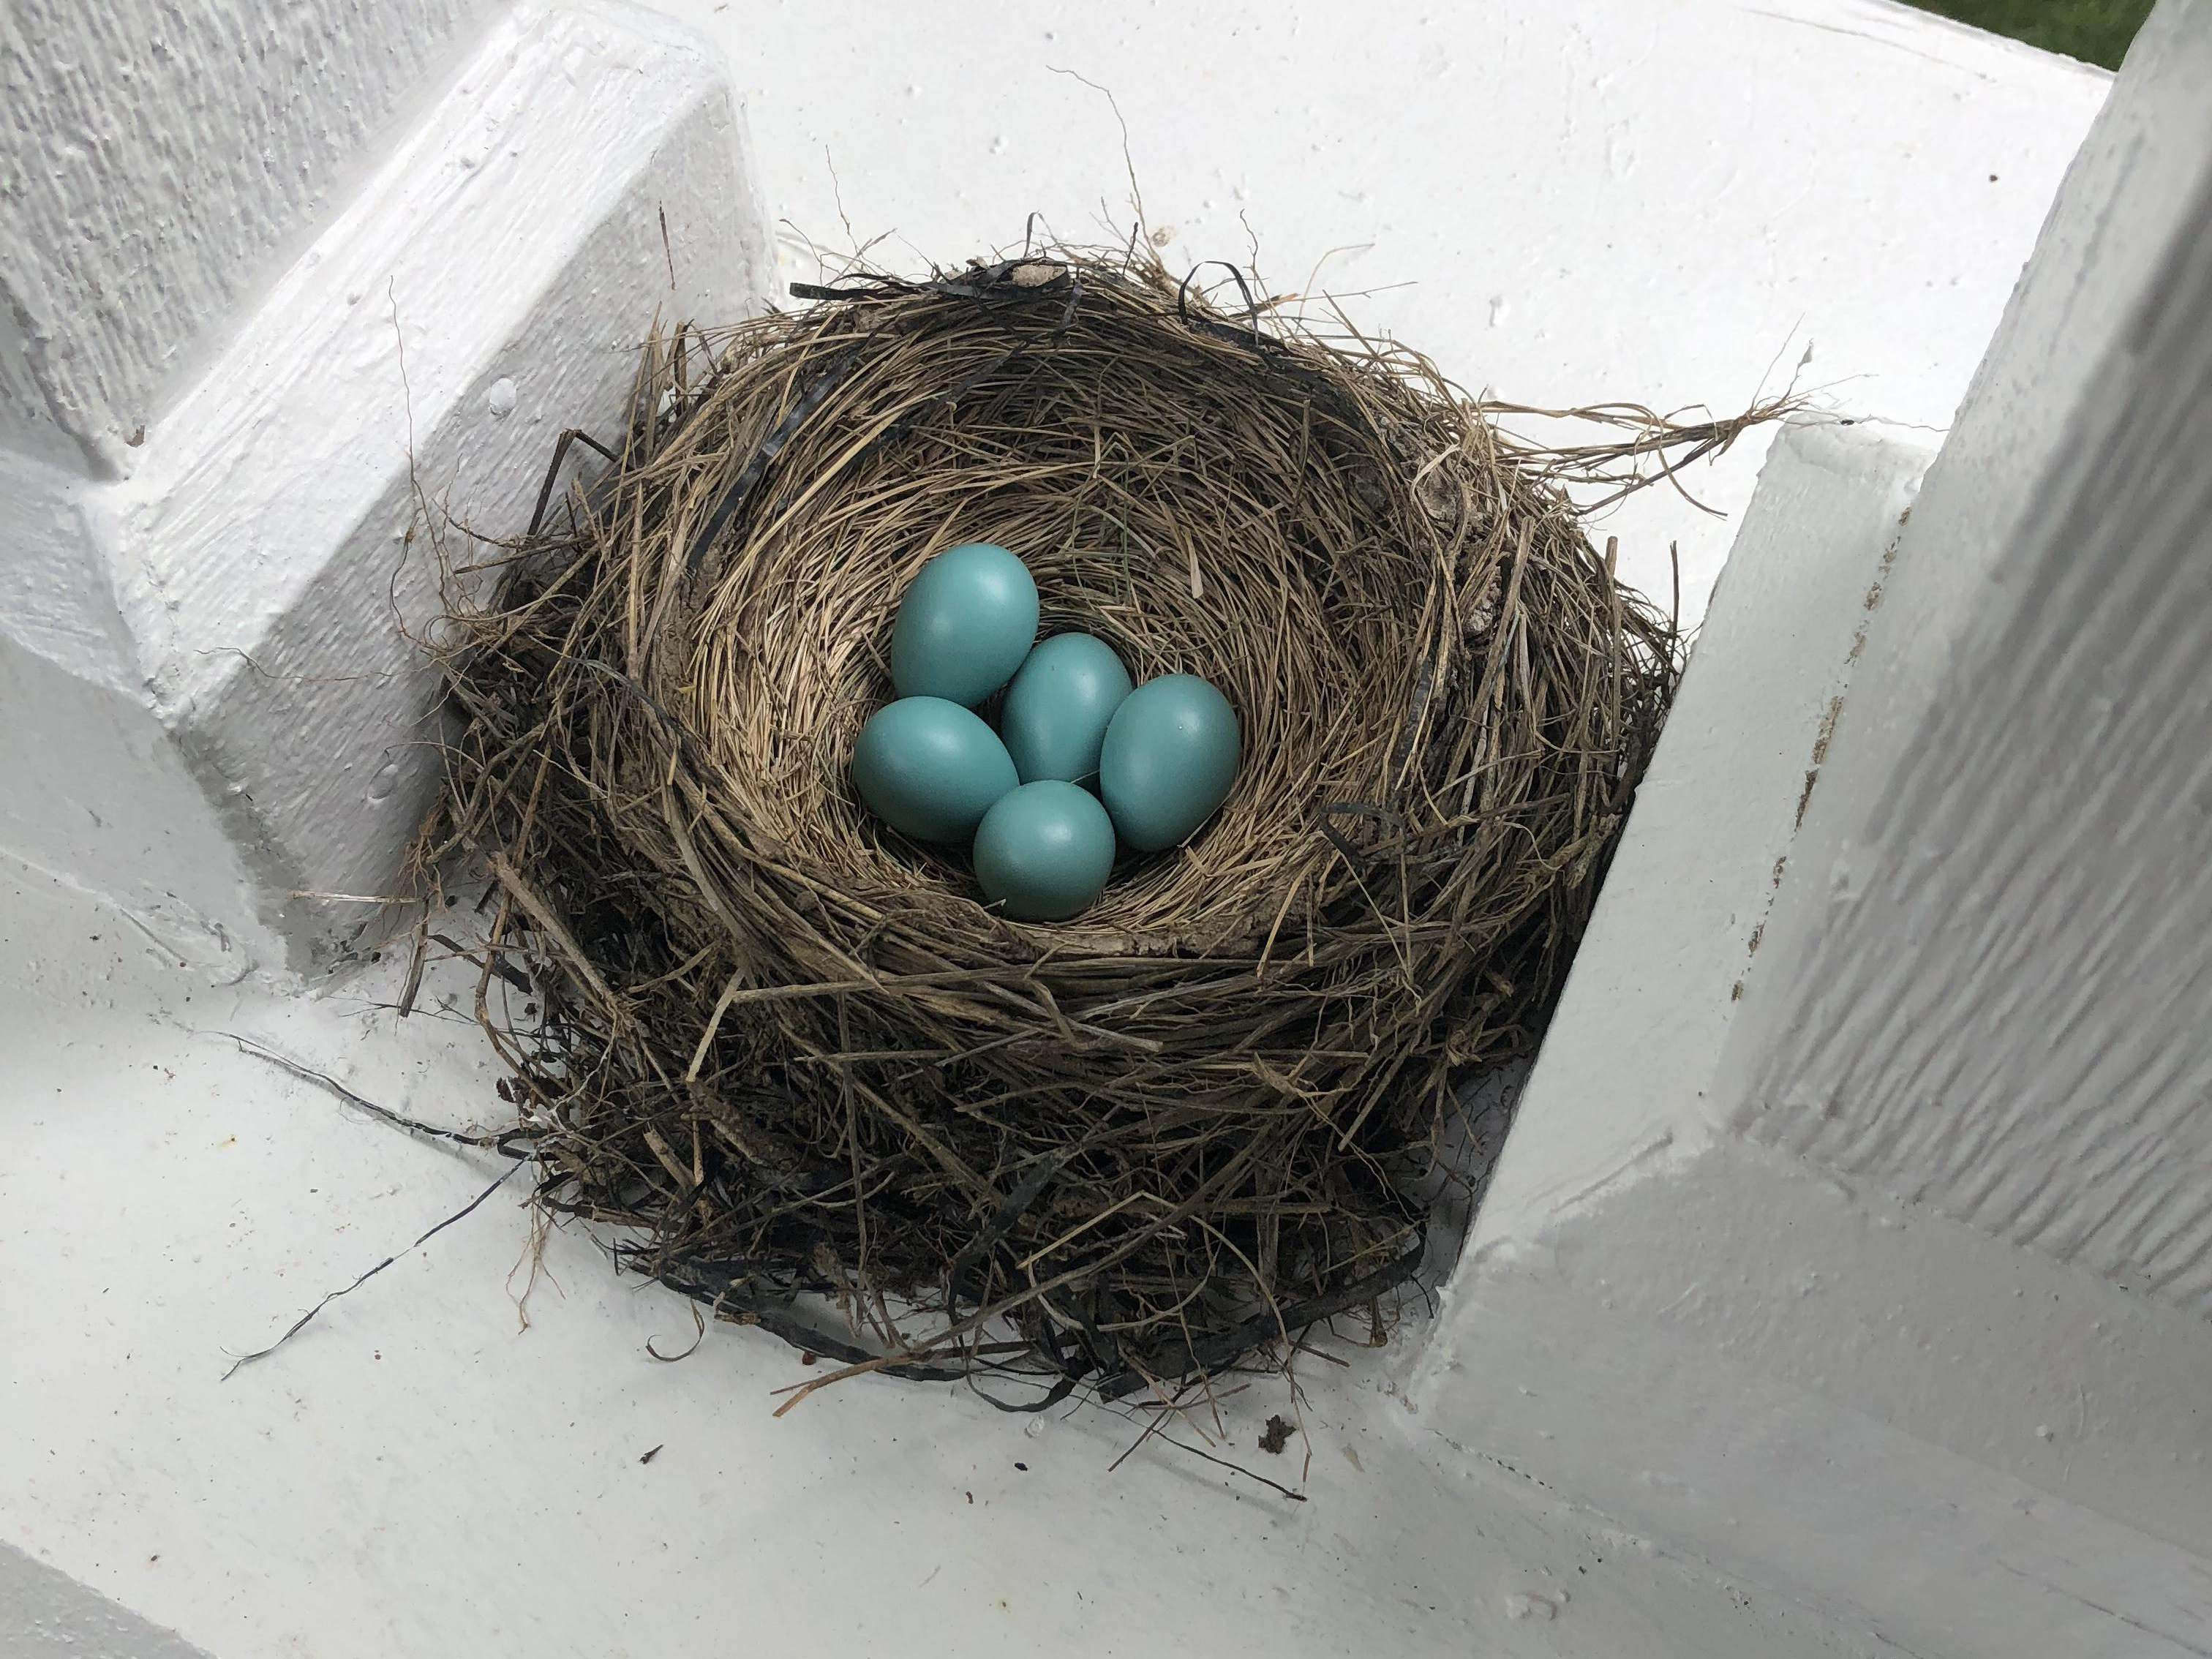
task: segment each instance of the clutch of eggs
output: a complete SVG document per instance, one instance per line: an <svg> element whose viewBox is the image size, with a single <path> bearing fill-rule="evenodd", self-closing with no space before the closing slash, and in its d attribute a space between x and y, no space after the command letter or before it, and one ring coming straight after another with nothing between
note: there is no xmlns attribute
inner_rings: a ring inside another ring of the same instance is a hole
<svg viewBox="0 0 2212 1659"><path fill-rule="evenodd" d="M1091 634L1071 631L1035 641L1041 611L1034 578L1014 553L991 543L967 543L931 557L908 586L892 629L889 665L898 697L865 723L850 763L853 782L866 805L891 828L920 842L972 844L975 875L988 901L1012 919L1031 921L1069 921L1096 901L1111 875L1117 841L1140 854L1163 850L1187 841L1225 801L1239 767L1242 732L1229 701L1206 680L1187 674L1166 675L1136 687L1112 647ZM996 732L974 710L1004 689Z"/></svg>

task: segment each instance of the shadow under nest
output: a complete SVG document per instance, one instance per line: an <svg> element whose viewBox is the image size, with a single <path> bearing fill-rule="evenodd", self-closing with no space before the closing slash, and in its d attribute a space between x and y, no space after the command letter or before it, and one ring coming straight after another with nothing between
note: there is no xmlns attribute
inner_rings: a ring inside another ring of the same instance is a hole
<svg viewBox="0 0 2212 1659"><path fill-rule="evenodd" d="M1518 443L1415 353L1279 317L1264 302L1231 313L1135 259L1066 254L797 291L815 304L710 335L684 328L647 343L626 435L592 483L544 501L532 533L450 576L440 657L451 704L446 786L418 850L426 880L472 864L494 879L478 1013L507 1063L545 1208L610 1227L618 1257L711 1310L863 1369L920 1379L1027 1377L1029 1409L1085 1384L1109 1398L1287 1356L1304 1328L1384 1303L1420 1266L1430 1181L1462 1082L1534 1046L1676 681L1678 635L1589 544L1569 483L1632 487L1651 470L1723 449L1750 420L1681 427L1638 410L1584 411L1628 435L1577 451ZM890 695L884 656L897 597L927 556L964 539L1010 546L1036 575L1047 633L1083 628L1111 642L1138 678L1189 671L1223 687L1243 721L1246 762L1226 806L1183 848L1121 861L1102 901L1073 923L1025 926L988 910L963 866L887 831L857 805L845 773L860 724Z"/></svg>

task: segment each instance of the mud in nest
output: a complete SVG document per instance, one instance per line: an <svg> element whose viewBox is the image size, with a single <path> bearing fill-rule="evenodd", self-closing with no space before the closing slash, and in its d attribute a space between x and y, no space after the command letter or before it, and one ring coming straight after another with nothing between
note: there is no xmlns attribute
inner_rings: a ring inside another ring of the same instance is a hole
<svg viewBox="0 0 2212 1659"><path fill-rule="evenodd" d="M1634 478L1725 447L1746 422L1674 426L1639 410L1585 411L1627 435L1577 452L1520 445L1415 353L1312 329L1249 302L1228 312L1141 261L1059 256L796 291L814 304L710 336L684 330L647 345L626 436L591 483L541 501L539 525L453 580L442 660L454 719L444 796L423 836L424 870L472 861L493 877L480 1015L507 1063L549 1210L605 1225L621 1258L713 1310L864 1369L922 1378L1026 1376L1030 1407L1085 1384L1109 1398L1285 1354L1303 1328L1387 1300L1423 1260L1425 1178L1468 1075L1532 1048L1566 969L1677 677L1673 624L1613 578L1565 485ZM1104 897L1074 923L1024 926L988 910L963 863L896 838L858 805L846 769L860 723L890 695L884 656L896 599L927 556L967 539L1006 544L1036 574L1045 625L1101 634L1139 678L1188 671L1222 686L1242 719L1247 759L1225 809L1184 848L1122 861Z"/></svg>

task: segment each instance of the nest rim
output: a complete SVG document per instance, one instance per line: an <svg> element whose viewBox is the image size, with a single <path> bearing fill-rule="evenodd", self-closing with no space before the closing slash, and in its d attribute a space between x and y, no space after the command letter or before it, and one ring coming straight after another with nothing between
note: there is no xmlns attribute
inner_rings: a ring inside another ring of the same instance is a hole
<svg viewBox="0 0 2212 1659"><path fill-rule="evenodd" d="M417 849L428 883L464 859L489 868L501 895L484 959L529 961L532 1018L478 998L538 1157L543 1206L618 1230L617 1256L712 1310L863 1370L927 1380L1015 1371L1057 1400L1080 1382L1108 1398L1285 1353L1298 1328L1382 1300L1421 1266L1429 1176L1457 1087L1473 1073L1527 1051L1556 992L1680 669L1680 637L1593 547L1570 483L1634 483L1656 449L1713 453L1753 419L1682 427L1637 410L1629 440L1571 453L1523 446L1417 353L1215 303L1133 255L1057 252L906 281L875 272L795 291L812 306L708 335L684 328L647 343L625 440L592 483L544 495L530 534L448 575L447 782ZM1044 604L1039 637L1078 624L1115 644L1137 678L1194 671L1224 686L1245 726L1246 763L1222 812L1183 849L1120 862L1105 898L1073 924L1017 923L987 909L960 861L904 842L860 809L842 763L860 720L889 694L882 652L897 592L941 546L995 540L1032 562ZM1109 489L1123 545L1062 524L1108 467L1070 463L1089 398L1093 448L1127 450Z"/></svg>

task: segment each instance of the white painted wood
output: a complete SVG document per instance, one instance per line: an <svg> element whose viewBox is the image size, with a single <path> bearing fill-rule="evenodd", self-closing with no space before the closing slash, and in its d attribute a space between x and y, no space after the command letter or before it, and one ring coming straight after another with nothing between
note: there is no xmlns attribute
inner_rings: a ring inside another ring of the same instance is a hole
<svg viewBox="0 0 2212 1659"><path fill-rule="evenodd" d="M2212 1328L1737 1133L1712 1092L1748 1006L1732 996L1765 962L1778 859L1787 891L1796 807L1838 684L1845 718L1864 681L1841 678L1858 624L1877 629L1894 595L1868 616L1862 601L1900 543L1895 523L1917 459L1890 441L1833 432L1791 434L1776 448L1663 744L1432 1340L1408 1385L1416 1440L1446 1459L1517 1470L1614 1517L1935 1659L2196 1655L2212 1644L2212 1568L2203 1499L2212 1439L2194 1408L2212 1364ZM1808 439L1824 446L1832 471L1810 463Z"/></svg>
<svg viewBox="0 0 2212 1659"><path fill-rule="evenodd" d="M1457 1346L1458 1440L1407 1440L1385 1355L1308 1370L1301 1441L1278 1464L1252 1443L1289 1395L1257 1388L1225 1403L1225 1454L1305 1486L1301 1506L1157 1444L1107 1474L1141 1425L1092 1412L1020 1423L975 1401L862 1381L772 1420L768 1389L817 1375L757 1334L718 1329L684 1366L646 1357L690 1340L684 1310L611 1274L582 1237L556 1236L523 1333L503 1279L524 1246L521 1216L497 1200L342 1303L281 1356L222 1383L222 1348L252 1346L475 1193L489 1172L392 1136L237 1051L230 1030L271 1040L396 1107L459 1123L501 1113L477 1038L436 982L422 1020L390 1028L391 964L313 1000L177 971L112 910L37 878L0 893L0 1258L38 1263L1 1281L0 1370L0 1535L216 1654L726 1653L733 1628L765 1650L990 1653L1304 1652L1773 1659L1898 1652L1820 1581L1770 1593L1710 1567L1778 1488L1733 1425L1802 1462L1837 1454L1816 1377L1832 1352L1759 1345L1784 1319L1734 1325L1721 1363L1696 1290L1759 1271L1754 1308L1776 1306L1779 1236L1802 1224L1811 1261L1897 1211L1815 1206L1826 1187L1797 1175L1753 1205L1729 1182L1693 1221L1658 1183L1641 1219L1493 1259L1563 1265L1575 1283L1496 1281L1522 1302L1527 1348ZM896 228L886 258L948 258L1015 234L1032 206L1074 234L1124 188L1118 128L1069 67L1113 88L1172 261L1243 253L1247 211L1283 287L1342 242L1322 286L1380 289L1357 313L1436 351L1462 380L1534 399L1734 398L1818 344L1807 380L1921 425L1947 420L2104 78L1873 0L1522 0L1403 12L1289 0L1264 16L1206 0L1170 12L1051 3L833 11L753 0L668 0L668 9L721 40L755 96L770 181L805 230L836 236L839 191L862 235ZM337 694L268 700L196 653L254 637L290 664L331 660L315 613L360 604L356 569L305 580L276 545L289 511L371 551L386 497L343 472L336 505L270 490L238 530L262 564L237 579L211 445L173 473L175 421L157 420L132 483L43 495L120 553L168 717L193 731L198 765L262 764L283 835L356 802L325 752L361 736ZM38 708L36 764L0 763L9 806L72 801L81 773L144 789L142 831L206 778L132 763L130 743L168 732L147 708L52 656L75 626L64 606L0 637L45 679L0 709ZM1657 491L1617 520L1631 573L1663 591L1667 543L1682 541L1693 617L1729 532ZM1893 1521L1956 1484L1923 1439L1874 1426L1863 1453L1911 1466L1860 1497ZM1942 1575L1961 1559L1995 1574L1984 1530L1947 1540L1902 1527L1875 1560L1954 1614ZM1626 1470L1665 1532L1595 1519L1535 1483L1565 1448L1574 1492ZM459 457L494 432L476 368L429 364L408 334ZM1932 1387L1951 1352L1866 1341L1877 1306L1844 1321L1867 1359L1838 1389L1893 1370L1946 1402L1984 1386ZM1900 448L1879 489L1820 494L1870 562L1911 461ZM383 335L330 333L395 444ZM1833 682L1833 616L1806 614L1805 708ZM2112 1647L2082 1607L2024 1603L2021 1623ZM1970 1494L1977 1528L2044 1498L2026 1480ZM1756 454L1691 481L1719 507L1743 506ZM185 861L210 889L243 881L235 835ZM1753 779L1789 775L1793 749L1722 738ZM179 558L115 533L125 507L176 532ZM331 410L278 370L270 405L312 423ZM152 501L162 478L208 481L174 518ZM2135 1375L2136 1334L2112 1327L2111 1388ZM1684 1412L1665 1420L1623 1407L1665 1385ZM1708 966L1696 941L1656 973L1689 981ZM1635 1146L1635 1091L1601 1133ZM2098 1590L2032 1550L2025 1571ZM1736 1370L1789 1387L1717 1395ZM191 635L163 633L170 586ZM93 714L140 722L94 743ZM2139 1577L2172 1561L2137 1547Z"/></svg>
<svg viewBox="0 0 2212 1659"><path fill-rule="evenodd" d="M126 696L137 690L139 678L136 652L106 574L101 492L88 486L79 471L65 462L58 465L24 450L0 446L0 500L8 515L5 548L0 561L0 650L9 647L68 666L68 672Z"/></svg>
<svg viewBox="0 0 2212 1659"><path fill-rule="evenodd" d="M1419 346L1464 385L1527 403L1565 407L1617 398L1731 410L1793 380L1832 408L1877 414L1934 438L1950 420L2110 76L1887 0L1467 0L1427 5L1273 0L1259 13L1218 0L1183 0L1182 9L1052 0L963 0L958 29L928 6L868 5L866 27L828 27L818 8L781 0L656 0L725 45L750 109L779 219L835 251L881 235L876 255L900 266L1016 242L1031 211L1064 236L1120 241L1129 228L1122 130L1164 258L1178 274L1204 259L1255 260L1271 292L1334 290L1360 327ZM1664 599L1676 543L1687 620L1701 615L1767 447L1760 433L1683 481L1719 518L1662 489L1609 515L1628 580ZM813 281L813 259L792 243L788 274Z"/></svg>
<svg viewBox="0 0 2212 1659"><path fill-rule="evenodd" d="M1413 1393L1425 1431L1476 1462L1493 1458L1929 1656L2201 1656L2212 1650L2212 1333L2204 1292L2212 1235L2211 890L2204 873L2212 693L2200 665L2212 606L2204 458L2212 441L2212 6L2161 7L2061 192L2030 270L1901 535L1810 787L1668 733L1647 814L1641 805ZM1837 513L1790 487L1778 450L1770 517L1754 501L1682 699L1686 713L1757 650L1758 619L1724 611L1740 562L1831 533ZM1756 860L1781 853L1765 919L1698 902L1723 870L1742 892ZM1746 681L1728 701L1762 732L1805 715ZM1676 787L1701 803L1705 822L1670 807Z"/></svg>
<svg viewBox="0 0 2212 1659"><path fill-rule="evenodd" d="M166 731L149 714L144 696L77 674L0 631L0 849L9 867L33 869L118 906L115 923L158 942L166 953L216 981L228 981L283 957L283 944L256 923L256 885Z"/></svg>
<svg viewBox="0 0 2212 1659"><path fill-rule="evenodd" d="M1696 0L1667 28L1626 0L1369 20L1304 0L1273 14L1285 48L1258 76L1229 16L1166 53L1127 9L987 6L969 23L993 54L980 104L967 35L895 10L854 31L763 0L665 0L724 44L765 110L793 219L822 237L838 236L837 163L855 225L896 228L891 256L951 258L1010 235L1033 207L1071 234L1126 187L1117 129L1103 98L1054 70L1073 67L1115 88L1171 263L1245 251L1248 212L1279 281L1329 260L1322 285L1381 289L1357 304L1364 322L1424 343L1463 380L1534 399L1742 398L1817 344L1812 368L1909 422L1945 418L2065 151L2102 93L2100 76L1865 0ZM89 411L106 386L152 387L147 442L101 452L137 478L86 488L82 458L51 420L9 428L44 467L0 468L0 520L64 528L0 546L0 624L10 692L52 712L0 755L0 848L128 902L210 972L313 959L374 911L294 902L293 892L380 892L428 758L412 740L424 684L407 672L379 583L405 509L394 299L409 339L418 460L459 511L503 530L520 520L544 429L611 405L612 361L579 348L631 338L643 322L614 299L659 280L657 209L668 206L684 294L725 280L724 315L756 301L760 238L717 252L733 216L682 207L673 185L701 175L656 134L690 76L611 69L519 99L528 155L509 158L489 126L501 106L438 69L444 102L400 85L445 27L424 21L385 58L358 40L336 44L295 97L275 52L268 121L309 122L333 91L359 98L295 147L303 179L270 181L235 156L198 91L159 167L115 182L117 202L173 178L208 197L157 251L179 265L171 293L246 296L289 258L284 298L253 301L254 316L169 318L166 366L93 342L71 397ZM1698 613L1726 526L1661 490L1613 519L1630 577L1663 592L1669 543L1683 547L1686 611ZM641 180L562 291L522 320L532 267L586 237L596 185L625 165ZM446 134L450 152L404 191L361 123L381 107ZM115 94L160 29L137 7L53 27L141 33L71 82L71 98ZM325 14L310 5L261 31L185 18L201 81L227 86L238 53ZM186 758L116 834L101 829L164 731ZM495 210L510 163L532 176L540 213L513 249ZM1757 441L1692 485L1720 507L1741 504ZM10 310L0 321L0 389L40 391ZM75 243L16 218L40 290ZM12 139L35 163L69 139L26 117ZM517 413L495 422L484 401L501 378L518 381ZM103 231L70 282L99 288ZM469 284L498 315L467 319L453 295ZM484 368L474 385L439 354L459 349ZM59 747L76 758L66 783L44 772ZM144 119L155 98L113 114L117 131ZM334 222L345 187L384 177ZM1480 170L1446 165L1459 146L1489 157ZM413 574L401 583L404 616L422 605ZM511 373L541 350L552 378ZM1222 171L1187 167L1194 142Z"/></svg>
<svg viewBox="0 0 2212 1659"><path fill-rule="evenodd" d="M1895 612L1869 641L1878 695L1847 710L1788 894L1722 1088L1721 1109L1756 1138L2204 1317L2212 1314L2212 687L2203 653L2212 628L2212 4L2162 6L2112 106L2062 193L2045 239L1927 490L1899 557Z"/></svg>
<svg viewBox="0 0 2212 1659"><path fill-rule="evenodd" d="M1877 1646L1777 1595L1723 1579L1649 1536L1576 1512L1516 1476L1439 1463L1405 1441L1385 1355L1315 1334L1340 1364L1310 1359L1297 1399L1281 1381L1258 1380L1176 1437L1304 1492L1300 1504L1155 1439L1114 1468L1151 1419L1146 1409L1066 1407L1034 1419L1001 1415L969 1392L856 1379L775 1417L778 1390L823 1375L774 1338L722 1325L678 1364L696 1333L685 1304L614 1271L580 1230L553 1234L522 1325L514 1299L531 1280L521 1191L502 1195L338 1303L282 1352L222 1381L228 1355L272 1341L298 1314L478 1194L503 1162L407 1139L239 1050L235 1030L343 1078L369 1099L447 1125L497 1120L491 1055L465 1022L474 970L433 968L417 1019L388 1014L404 963L382 962L334 994L305 999L250 981L213 994L80 897L0 880L0 1259L38 1267L1 1278L0 1367L0 1535L222 1659L660 1655L679 1659L815 1652L860 1656L1389 1655L1395 1659L1889 1659ZM1280 1456L1255 1444L1273 1413L1301 1425Z"/></svg>
<svg viewBox="0 0 2212 1659"><path fill-rule="evenodd" d="M76 463L112 476L128 471L138 428L156 428L167 404L243 318L240 307L294 258L381 152L389 130L422 107L500 8L491 0L308 0L277 7L251 0L10 1L0 17L0 444L56 448L55 439L82 447Z"/></svg>
<svg viewBox="0 0 2212 1659"><path fill-rule="evenodd" d="M1766 1585L1923 1659L2189 1659L2212 1650L2212 1564L2202 1547L2207 1441L2198 1423L2212 1332L1966 1227L1735 1136L1660 1166L1628 1172L1567 1215L1465 1262L1414 1387L1416 1444L1477 1468L1507 1467L1736 1577Z"/></svg>
<svg viewBox="0 0 2212 1659"><path fill-rule="evenodd" d="M1694 1156L1711 1138L1702 1093L1717 1065L1796 832L1807 784L1853 678L1856 657L1931 451L1915 441L1865 427L1809 422L1790 427L1771 450L1678 697L1570 981L1468 1245L1476 1255L1572 1210L1630 1169Z"/></svg>
<svg viewBox="0 0 2212 1659"><path fill-rule="evenodd" d="M380 921L436 766L428 714L434 681L412 637L436 611L437 551L409 536L421 507L502 536L520 529L563 425L618 431L640 340L654 319L743 317L766 297L769 249L723 65L697 37L654 14L614 5L519 6L443 73L451 84L372 167L347 157L359 189L243 318L201 318L200 331L230 337L133 453L127 481L89 486L65 466L16 452L0 464L0 492L23 528L1 554L0 694L40 716L1 731L0 846L32 865L121 900L218 976L325 963ZM82 386L149 383L121 338L85 350ZM100 286L98 240L58 245L70 282ZM240 238L275 223L244 184L224 222ZM342 76L269 91L310 105L349 84ZM372 35L404 19L332 11L325 23ZM331 38L323 55L334 61L376 55L371 42ZM180 297L234 282L228 270L176 283ZM306 27L289 9L270 31ZM211 143L192 126L179 149Z"/></svg>
<svg viewBox="0 0 2212 1659"><path fill-rule="evenodd" d="M285 938L293 966L326 959L379 916L374 907L294 895L390 893L438 765L425 720L434 681L412 637L437 611L436 553L409 538L422 496L452 520L504 536L523 526L563 425L619 432L641 340L653 319L749 315L766 298L766 228L743 170L740 128L719 62L688 33L635 10L529 7L495 30L445 99L264 303L233 350L177 408L173 437L123 489L117 585L143 654L156 708L257 876L259 920Z"/></svg>
<svg viewBox="0 0 2212 1659"><path fill-rule="evenodd" d="M203 1651L18 1551L0 1543L0 1652L11 1659L207 1659Z"/></svg>

